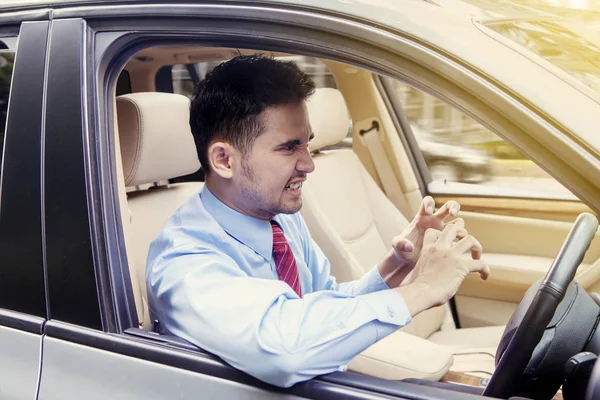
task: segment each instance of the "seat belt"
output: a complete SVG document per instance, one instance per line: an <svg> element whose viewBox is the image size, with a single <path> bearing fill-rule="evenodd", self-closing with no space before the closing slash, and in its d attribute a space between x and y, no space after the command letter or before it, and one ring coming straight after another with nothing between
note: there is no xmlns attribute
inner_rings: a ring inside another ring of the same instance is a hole
<svg viewBox="0 0 600 400"><path fill-rule="evenodd" d="M406 215L405 212L411 210L409 205L400 187L395 175L391 164L380 139L379 130L379 123L373 119L370 129L362 129L358 132L364 139L372 159L386 195L401 212Z"/></svg>

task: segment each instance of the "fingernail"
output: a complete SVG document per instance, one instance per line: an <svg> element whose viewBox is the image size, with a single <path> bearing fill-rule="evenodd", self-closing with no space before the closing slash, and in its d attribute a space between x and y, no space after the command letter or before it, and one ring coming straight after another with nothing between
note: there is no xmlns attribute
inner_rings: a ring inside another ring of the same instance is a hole
<svg viewBox="0 0 600 400"><path fill-rule="evenodd" d="M458 213L458 209L457 208L453 208L450 210L451 214L456 215Z"/></svg>
<svg viewBox="0 0 600 400"><path fill-rule="evenodd" d="M432 206L428 206L426 210L428 213L432 214L434 211L434 207Z"/></svg>

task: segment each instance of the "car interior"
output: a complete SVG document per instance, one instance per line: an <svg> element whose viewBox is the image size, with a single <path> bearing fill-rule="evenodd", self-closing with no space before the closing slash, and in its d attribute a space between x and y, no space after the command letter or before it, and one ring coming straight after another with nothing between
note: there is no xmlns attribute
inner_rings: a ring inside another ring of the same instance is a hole
<svg viewBox="0 0 600 400"><path fill-rule="evenodd" d="M370 71L328 59L320 59L332 76L336 87L318 87L308 103L309 115L315 137L310 146L316 167L304 186L302 214L314 239L329 258L334 276L341 282L359 278L377 263L389 248L393 237L401 232L415 214L424 196L427 182L411 160L414 150L404 147L402 139L407 133L381 87L379 77ZM578 213L590 210L580 202L473 196L467 192L454 196L432 193L438 207L451 197L464 205L461 214L467 228L483 245L484 257L493 272L489 280L481 281L478 276L468 276L455 298L455 317L449 304L419 314L409 325L370 347L352 361L348 369L362 374L393 380L416 378L434 381L445 380L453 374L489 379L494 370L496 353L506 325L529 287L545 275ZM200 168L189 126L189 98L162 84L160 79L165 67L203 63L216 65L239 54L254 54L255 50L186 46L160 46L143 49L128 61L116 87L114 133L119 198L128 261L140 328L151 331L154 327L148 313L145 280L146 257L149 245L171 215L183 201L200 190L203 184L196 173ZM600 291L600 242L596 236L574 278L587 292ZM339 143L348 139L350 131L352 148L335 148ZM284 53L268 53L275 57L291 57ZM485 385L485 380L477 379L475 384Z"/></svg>

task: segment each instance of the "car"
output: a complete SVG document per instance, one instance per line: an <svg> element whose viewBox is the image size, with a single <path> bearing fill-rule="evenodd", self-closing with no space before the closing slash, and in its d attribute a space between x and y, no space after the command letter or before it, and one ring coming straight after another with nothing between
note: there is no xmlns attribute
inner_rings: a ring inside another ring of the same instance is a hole
<svg viewBox="0 0 600 400"><path fill-rule="evenodd" d="M491 168L490 157L485 150L463 146L462 147L443 143L436 142L433 136L416 125L412 125L411 128L417 139L417 143L427 165L433 180L442 180L469 183L481 183L489 179L491 172Z"/></svg>
<svg viewBox="0 0 600 400"><path fill-rule="evenodd" d="M0 94L7 107L5 124L1 124L0 219L0 397L13 399L158 398L412 399L553 398L557 392L567 399L594 399L600 397L598 306L588 293L600 290L600 243L596 216L600 208L600 141L597 134L600 93L564 68L572 63L555 63L511 40L475 16L423 0L370 1L288 0L224 2L214 1L11 0L0 5ZM316 242L331 259L333 274L341 281L357 278L379 258L400 226L414 215L424 195L433 195L438 207L451 197L460 201L467 228L482 243L493 274L485 283L469 275L451 303L418 315L410 325L371 346L342 370L285 388L268 385L228 365L214 355L178 337L158 333L160 321L149 320L143 275L147 248L173 210L202 187L186 117L189 92L210 66L241 54L259 54L292 59L319 75L324 65L331 72L309 104L316 139L311 146L317 168L307 181L302 213ZM474 185L433 179L413 128L415 120L451 122L427 127L430 134L446 138L448 144L484 145L501 140L527 160L491 160L504 175ZM326 145L345 139L350 128L352 149L326 149ZM582 37L583 46L595 45Z"/></svg>

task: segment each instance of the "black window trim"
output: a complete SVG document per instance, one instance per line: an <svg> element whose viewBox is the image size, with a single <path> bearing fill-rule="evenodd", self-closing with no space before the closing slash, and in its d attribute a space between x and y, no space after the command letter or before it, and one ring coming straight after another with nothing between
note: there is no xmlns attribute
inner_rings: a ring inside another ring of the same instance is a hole
<svg viewBox="0 0 600 400"><path fill-rule="evenodd" d="M21 24L12 21L13 25L0 27L0 34L4 37L13 37L18 35L18 46L16 50L7 115L0 193L1 209L3 219L0 225L0 235L18 241L13 244L4 242L0 244L0 258L5 266L14 267L11 271L0 277L0 296L7 296L0 306L8 310L30 315L37 318L47 319L47 291L43 253L42 217L41 158L41 139L43 135L44 89L44 79L46 67L46 47L49 25L49 21L28 21Z"/></svg>
<svg viewBox="0 0 600 400"><path fill-rule="evenodd" d="M104 291L106 278L100 274L106 269L94 267L97 261L96 252L102 248L92 227L100 216L95 211L98 207L95 186L89 187L89 182L95 180L93 167L97 164L88 161L95 157L95 147L88 143L89 119L93 117L93 110L89 109L87 99L94 94L89 86L87 73L89 69L88 32L84 19L73 18L65 20L53 20L50 35L46 96L46 114L53 117L45 119L44 160L44 208L46 263L50 318L101 329L115 325L111 320L103 320L103 316L112 314L103 310L112 307L111 294Z"/></svg>

